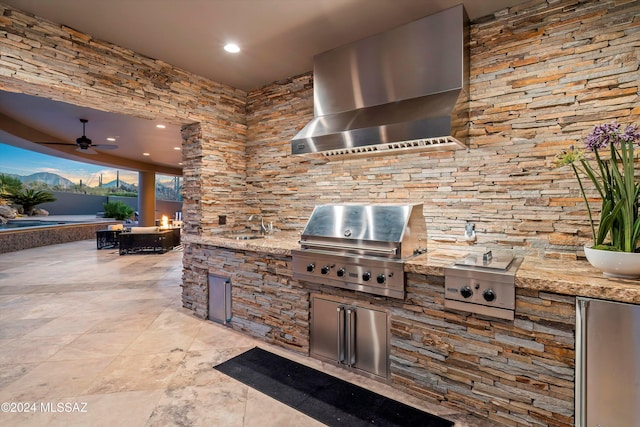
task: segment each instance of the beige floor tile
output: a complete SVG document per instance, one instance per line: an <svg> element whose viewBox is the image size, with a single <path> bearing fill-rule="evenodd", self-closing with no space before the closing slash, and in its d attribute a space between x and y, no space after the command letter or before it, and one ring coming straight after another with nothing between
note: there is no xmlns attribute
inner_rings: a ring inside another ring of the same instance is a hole
<svg viewBox="0 0 640 427"><path fill-rule="evenodd" d="M194 350L190 350L185 356L169 384L169 388L183 388L191 385L202 386L217 384L234 380L214 369L213 367L252 348L253 347L239 347L241 348L226 349L214 351L210 350L200 351Z"/></svg>
<svg viewBox="0 0 640 427"><path fill-rule="evenodd" d="M139 332L146 330L153 321L157 318L158 314L149 313L141 314L114 315L109 312L109 315L96 320L96 322L86 333Z"/></svg>
<svg viewBox="0 0 640 427"><path fill-rule="evenodd" d="M257 346L439 415L454 413L451 409L427 403L399 392L386 384L344 370L333 365L260 342L220 324L198 318L182 306L180 284L182 275L181 252L171 252L161 255L119 255L117 250L96 251L94 239L33 249L0 255L0 401L25 398L38 404L38 413L0 414L0 426L132 426L164 426L168 425L261 427L278 426L315 426L319 423L215 370L214 366ZM42 412L39 405L71 404L87 402L86 412ZM470 417L453 415L458 427L489 427Z"/></svg>
<svg viewBox="0 0 640 427"><path fill-rule="evenodd" d="M49 358L49 360L55 361L88 359L118 355L133 342L137 339L140 334L139 332L118 332L114 333L97 333L80 335Z"/></svg>
<svg viewBox="0 0 640 427"><path fill-rule="evenodd" d="M86 394L94 394L111 393L125 391L148 390L159 390L167 387L185 355L185 351L177 350L170 353L135 355L123 355L116 357L108 367L93 381Z"/></svg>
<svg viewBox="0 0 640 427"><path fill-rule="evenodd" d="M244 423L247 391L247 387L241 384L226 384L224 388L217 386L206 386L200 387L194 386L178 389L170 389L165 392L165 396L160 401L156 409L149 419L147 426L160 427L171 425L196 426L211 426L240 427L251 425Z"/></svg>
<svg viewBox="0 0 640 427"><path fill-rule="evenodd" d="M191 333L186 333L180 330L159 330L147 329L138 336L122 353L124 355L146 354L167 353L179 351L186 353L194 340L194 336L197 331L190 331Z"/></svg>
<svg viewBox="0 0 640 427"><path fill-rule="evenodd" d="M49 336L72 335L78 335L84 333L97 323L98 320L85 316L78 317L76 316L70 316L68 317L63 316L53 319L46 319L48 321L38 328L31 328L32 330L28 333L24 335L26 338L39 336L44 337Z"/></svg>
<svg viewBox="0 0 640 427"><path fill-rule="evenodd" d="M0 339L9 339L21 337L32 332L34 330L55 320L55 318L24 319L16 319L18 318L11 319L4 315L1 317L5 320L0 320Z"/></svg>
<svg viewBox="0 0 640 427"><path fill-rule="evenodd" d="M74 361L48 362L42 363L15 381L8 384L0 390L0 401L4 402L49 401L77 395L84 394L87 387L113 359L111 358L102 358L98 359L87 359Z"/></svg>
<svg viewBox="0 0 640 427"><path fill-rule="evenodd" d="M66 345L78 337L76 335L63 335L65 336L45 337L17 338L10 340L0 340L0 365L9 364L43 362L55 354Z"/></svg>
<svg viewBox="0 0 640 427"><path fill-rule="evenodd" d="M196 336L194 341L190 349L200 351L209 350L216 350L233 349L241 347L244 348L251 348L259 344L256 340L241 334L227 327L219 325L209 321L204 321L205 323Z"/></svg>
<svg viewBox="0 0 640 427"><path fill-rule="evenodd" d="M22 364L0 365L0 391L5 387L17 380L21 378L29 372L38 366L40 364L34 363L29 364Z"/></svg>

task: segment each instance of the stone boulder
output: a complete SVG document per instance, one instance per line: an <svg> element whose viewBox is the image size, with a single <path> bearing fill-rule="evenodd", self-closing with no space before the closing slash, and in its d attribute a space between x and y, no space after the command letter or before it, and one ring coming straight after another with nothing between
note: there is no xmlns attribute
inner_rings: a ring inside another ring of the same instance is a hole
<svg viewBox="0 0 640 427"><path fill-rule="evenodd" d="M5 220L17 218L18 212L15 208L13 208L7 205L0 205L0 218L5 218Z"/></svg>
<svg viewBox="0 0 640 427"><path fill-rule="evenodd" d="M35 208L32 212L32 216L48 216L49 214L49 212L47 210L39 208Z"/></svg>

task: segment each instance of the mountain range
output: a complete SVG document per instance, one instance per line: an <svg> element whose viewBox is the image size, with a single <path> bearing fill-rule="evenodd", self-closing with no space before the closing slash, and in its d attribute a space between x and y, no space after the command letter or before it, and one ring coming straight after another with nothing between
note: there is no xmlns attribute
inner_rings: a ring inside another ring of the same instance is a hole
<svg viewBox="0 0 640 427"><path fill-rule="evenodd" d="M40 172L25 176L14 174L4 174L19 179L22 183L27 184L37 182L45 183L47 186L66 189L74 187L76 184L68 179L57 174L48 172ZM103 183L101 187L110 188L115 188L117 185L121 190L137 192L137 185L128 183L120 179ZM170 180L166 180L164 182L156 181L156 187L158 191L173 191L174 187L174 183Z"/></svg>
<svg viewBox="0 0 640 427"><path fill-rule="evenodd" d="M4 174L19 179L22 183L27 184L36 182L40 182L52 187L65 188L70 188L76 185L75 183L66 178L54 173L46 172L40 172L24 176L15 174ZM116 187L117 183L122 188L130 189L131 188L137 188L136 185L127 183L120 179L118 183L117 179L107 183L103 183L102 187Z"/></svg>

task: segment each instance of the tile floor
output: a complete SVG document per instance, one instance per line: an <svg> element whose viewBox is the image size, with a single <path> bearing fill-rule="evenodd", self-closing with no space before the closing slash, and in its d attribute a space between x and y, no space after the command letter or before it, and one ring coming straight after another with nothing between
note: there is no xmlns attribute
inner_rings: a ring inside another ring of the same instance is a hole
<svg viewBox="0 0 640 427"><path fill-rule="evenodd" d="M0 255L0 404L0 425L5 426L311 426L322 424L214 370L212 366L250 349L256 345L371 389L377 392L456 421L456 427L483 427L491 425L401 393L384 384L249 338L220 325L197 318L181 306L180 293L182 251L175 251L160 255L118 255L117 250L95 250L95 241L87 240L14 252Z"/></svg>

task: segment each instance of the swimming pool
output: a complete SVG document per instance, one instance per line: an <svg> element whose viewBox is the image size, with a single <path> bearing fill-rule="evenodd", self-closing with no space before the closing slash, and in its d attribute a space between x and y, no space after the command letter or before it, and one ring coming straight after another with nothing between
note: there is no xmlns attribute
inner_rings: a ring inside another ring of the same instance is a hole
<svg viewBox="0 0 640 427"><path fill-rule="evenodd" d="M30 227L37 227L68 224L73 224L78 222L66 221L54 221L32 220L10 220L5 224L0 224L0 230L9 229L23 228Z"/></svg>

